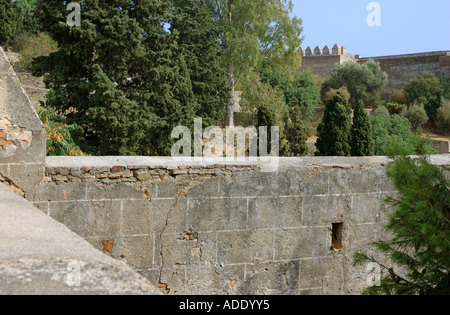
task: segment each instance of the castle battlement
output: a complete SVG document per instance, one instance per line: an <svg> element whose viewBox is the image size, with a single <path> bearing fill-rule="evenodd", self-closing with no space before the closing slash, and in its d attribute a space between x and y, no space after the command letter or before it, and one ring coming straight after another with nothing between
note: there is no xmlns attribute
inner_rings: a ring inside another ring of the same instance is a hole
<svg viewBox="0 0 450 315"><path fill-rule="evenodd" d="M300 52L303 57L312 57L329 56L331 55L335 56L342 55L347 55L347 51L345 47L344 46L340 47L340 46L336 44L332 47L331 51L330 49L327 45L322 49L318 46L316 46L313 51L309 45L304 51L301 47Z"/></svg>
<svg viewBox="0 0 450 315"><path fill-rule="evenodd" d="M313 50L308 46L306 50L300 49L300 53L303 59L300 70L308 70L325 78L329 77L334 66L349 61L364 63L371 59L379 62L382 70L388 74L388 84L386 89L386 93L390 93L394 89L403 89L406 84L412 79L417 76L424 73L430 73L438 77L446 74L448 75L450 71L450 51L444 51L426 52L387 56L369 57L362 58L360 55L353 55L347 54L347 48L335 44L331 50L326 46L321 49L318 45Z"/></svg>

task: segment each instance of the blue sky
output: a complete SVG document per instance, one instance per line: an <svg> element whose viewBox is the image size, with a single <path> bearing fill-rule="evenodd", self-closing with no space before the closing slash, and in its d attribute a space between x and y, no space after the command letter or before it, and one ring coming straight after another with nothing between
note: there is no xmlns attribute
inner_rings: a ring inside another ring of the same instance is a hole
<svg viewBox="0 0 450 315"><path fill-rule="evenodd" d="M294 4L294 15L302 19L304 28L303 34L305 38L302 45L304 50L309 45L313 50L317 45L322 49L326 44L331 49L334 44L346 47L349 54L357 54L366 57L446 50L450 50L450 0L380 0L376 1L366 0L292 0ZM370 2L376 2L380 5L381 21L381 26L368 27L367 18L371 12L366 9Z"/></svg>

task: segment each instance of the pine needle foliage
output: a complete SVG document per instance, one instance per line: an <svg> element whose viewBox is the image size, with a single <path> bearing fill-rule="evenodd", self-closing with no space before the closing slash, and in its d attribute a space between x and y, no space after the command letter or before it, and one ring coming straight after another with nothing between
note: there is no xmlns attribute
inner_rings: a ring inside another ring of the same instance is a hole
<svg viewBox="0 0 450 315"><path fill-rule="evenodd" d="M380 285L367 288L364 293L369 294L416 295L450 295L450 192L449 167L432 164L426 154L427 150L427 142L423 141L415 150L420 154L416 157L404 155L399 150L398 155L391 155L392 160L387 167L387 175L392 181L399 194L395 197L388 197L384 201L394 209L385 230L391 238L376 241L371 244L377 251L390 259L391 265L382 264L373 257L359 251L354 257L354 264L359 265L370 262L377 262L381 267L383 272Z"/></svg>

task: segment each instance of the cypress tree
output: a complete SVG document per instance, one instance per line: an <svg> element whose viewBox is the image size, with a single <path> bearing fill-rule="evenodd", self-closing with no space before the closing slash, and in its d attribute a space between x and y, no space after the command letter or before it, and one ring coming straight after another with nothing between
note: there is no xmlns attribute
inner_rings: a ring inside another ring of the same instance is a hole
<svg viewBox="0 0 450 315"><path fill-rule="evenodd" d="M352 156L372 156L374 153L374 143L372 134L372 130L370 120L366 111L365 111L363 102L360 101L355 104L354 113L353 124L351 130L351 152Z"/></svg>
<svg viewBox="0 0 450 315"><path fill-rule="evenodd" d="M350 114L351 110L345 97L341 92L337 92L333 98L327 100L323 119L318 127L318 139L316 144L317 150L316 155L323 156L349 156L351 152L350 142L351 136L351 119Z"/></svg>
<svg viewBox="0 0 450 315"><path fill-rule="evenodd" d="M11 0L0 0L0 46L6 46L10 45L14 37L16 28L16 17L14 8Z"/></svg>
<svg viewBox="0 0 450 315"><path fill-rule="evenodd" d="M303 156L308 154L309 148L306 142L307 138L306 129L302 121L302 115L301 110L299 106L292 106L289 111L289 115L288 120L286 123L286 136L288 151L288 156Z"/></svg>
<svg viewBox="0 0 450 315"><path fill-rule="evenodd" d="M170 153L173 141L170 137L172 129L178 125L192 126L194 114L197 110L185 61L180 48L177 43L177 32L167 32L165 26L168 21L169 1L149 0L134 1L130 0L86 0L81 3L81 26L68 26L66 22L69 13L66 8L66 1L48 1L40 0L38 4L38 16L43 29L57 42L59 50L47 57L37 57L33 67L33 73L40 76L45 75L45 83L51 90L48 96L47 106L53 107L66 116L69 124L75 123L81 128L72 134L85 153L105 155L166 155Z"/></svg>
<svg viewBox="0 0 450 315"><path fill-rule="evenodd" d="M229 86L227 72L221 64L221 58L222 50L218 39L222 31L218 23L214 22L210 10L204 1L194 0L172 0L174 8L171 26L171 31L175 30L179 31L178 42L183 51L192 84L192 88L195 99L199 106L196 115L202 118L204 126L220 125L226 113L225 109L231 97L231 90Z"/></svg>

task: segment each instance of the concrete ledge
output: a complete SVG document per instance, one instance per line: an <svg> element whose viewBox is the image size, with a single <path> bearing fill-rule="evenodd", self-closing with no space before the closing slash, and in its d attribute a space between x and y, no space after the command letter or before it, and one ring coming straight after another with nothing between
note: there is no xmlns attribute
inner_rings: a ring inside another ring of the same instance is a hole
<svg viewBox="0 0 450 315"><path fill-rule="evenodd" d="M157 290L145 279L134 271L124 263L116 260L98 251L83 239L65 227L29 204L26 200L16 195L4 185L0 183L0 295L15 294L61 295L68 294L142 294L149 295L158 294Z"/></svg>

